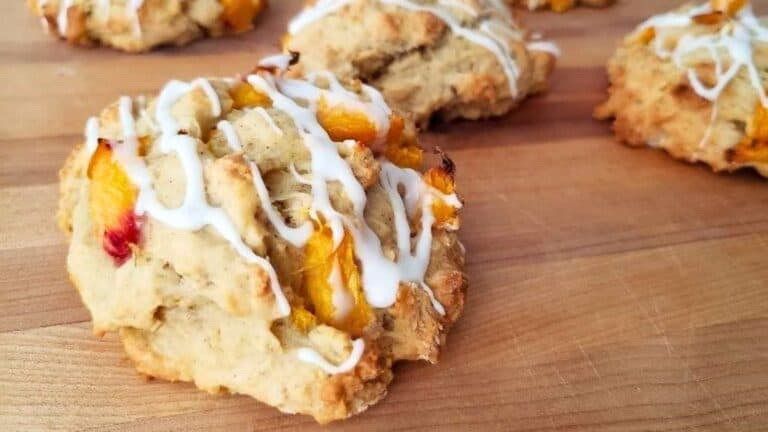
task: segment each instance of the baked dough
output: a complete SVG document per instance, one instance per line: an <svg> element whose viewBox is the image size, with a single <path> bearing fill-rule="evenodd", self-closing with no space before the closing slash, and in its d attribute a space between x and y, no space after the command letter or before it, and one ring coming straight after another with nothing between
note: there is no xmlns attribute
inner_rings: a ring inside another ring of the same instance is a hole
<svg viewBox="0 0 768 432"><path fill-rule="evenodd" d="M359 79L379 89L391 105L401 111L411 114L420 126L427 126L431 119L476 119L504 114L516 106L527 96L546 90L549 76L554 66L557 48L549 42L533 41L528 33L516 23L506 5L498 0L319 0L311 3L290 22L283 46L288 51L300 52L303 58L294 72L301 74L328 69L345 79Z"/></svg>
<svg viewBox="0 0 768 432"><path fill-rule="evenodd" d="M616 0L511 0L510 2L514 5L527 8L530 10L545 9L549 9L558 12L564 12L577 6L598 7L605 7L613 4Z"/></svg>
<svg viewBox="0 0 768 432"><path fill-rule="evenodd" d="M343 85L328 73L306 80L284 78L287 57L265 58L255 73L242 78L171 81L156 97L122 98L88 121L85 142L73 151L61 172L60 226L70 236L67 271L92 316L95 333L118 331L128 354L142 374L169 380L193 381L201 390L247 394L284 412L309 414L322 423L360 413L385 395L395 361L421 359L436 363L447 332L462 311L465 297L464 250L457 237L460 202L455 193L452 162L441 153L435 166L421 173L425 157L417 142L414 126L387 106L378 92L357 82Z"/></svg>
<svg viewBox="0 0 768 432"><path fill-rule="evenodd" d="M267 5L267 0L27 0L30 10L40 17L44 30L75 45L87 45L102 44L129 52L143 52L162 45L183 45L206 36L214 37L248 31L252 28L254 20Z"/></svg>
<svg viewBox="0 0 768 432"><path fill-rule="evenodd" d="M750 5L744 0L714 0L697 6L688 6L672 12L651 17L627 37L609 63L608 70L611 82L608 100L596 109L596 117L603 119L614 118L614 131L619 139L633 146L645 145L666 150L674 157L692 162L708 163L715 171L732 171L745 167L753 167L763 175L768 175L768 100L764 86L768 64L768 28L754 14Z"/></svg>

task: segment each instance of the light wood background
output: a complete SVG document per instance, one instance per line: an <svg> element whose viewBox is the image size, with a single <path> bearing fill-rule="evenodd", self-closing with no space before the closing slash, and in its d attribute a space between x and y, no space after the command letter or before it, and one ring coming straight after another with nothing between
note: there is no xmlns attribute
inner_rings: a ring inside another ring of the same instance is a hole
<svg viewBox="0 0 768 432"><path fill-rule="evenodd" d="M620 37L643 18L680 2L625 0L611 10L527 15L527 22L558 42L565 53L555 74L551 94L528 101L522 109L496 121L445 125L423 139L449 151L458 165L460 191L466 200L463 231L471 283L466 313L453 332L440 365L400 364L388 398L362 415L322 430L631 431L768 431L768 185L755 174L715 175L703 166L684 165L650 149L633 150L614 143L608 125L591 120L591 110L604 96L606 81L603 66ZM120 95L156 91L167 79L230 74L248 70L261 55L277 51L276 40L289 16L299 9L298 0L275 0L255 32L240 38L201 42L189 47L133 57L104 49L74 49L47 38L19 0L0 1L0 247L0 431L53 430L123 431L216 430L321 430L307 417L285 415L243 396L213 397L186 384L146 383L134 372L113 335L100 340L91 334L88 314L67 279L63 265L66 247L52 220L57 198L56 172L72 145L80 139L86 118ZM760 1L756 9L768 13L768 1Z"/></svg>

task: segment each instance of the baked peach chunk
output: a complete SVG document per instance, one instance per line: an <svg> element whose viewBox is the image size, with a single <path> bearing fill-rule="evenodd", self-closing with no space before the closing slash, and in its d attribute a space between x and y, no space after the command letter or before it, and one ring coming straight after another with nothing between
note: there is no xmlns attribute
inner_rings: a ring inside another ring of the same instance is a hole
<svg viewBox="0 0 768 432"><path fill-rule="evenodd" d="M710 6L713 11L706 13L697 15L692 18L695 23L702 25L709 25L714 26L724 24L730 18L734 17L743 9L746 4L746 0L710 0ZM654 40L656 36L656 30L652 27L648 27L639 32L635 37L636 41L643 44L647 44Z"/></svg>
<svg viewBox="0 0 768 432"><path fill-rule="evenodd" d="M574 7L575 0L551 0L551 9L556 12L564 12Z"/></svg>
<svg viewBox="0 0 768 432"><path fill-rule="evenodd" d="M318 324L317 317L309 311L302 305L291 305L291 320L294 325L299 330L304 333L308 332Z"/></svg>
<svg viewBox="0 0 768 432"><path fill-rule="evenodd" d="M247 82L241 82L234 86L229 92L233 102L233 108L238 109L258 107L270 107L272 102L269 96L258 91Z"/></svg>
<svg viewBox="0 0 768 432"><path fill-rule="evenodd" d="M253 28L253 20L267 5L267 0L219 0L223 8L222 17L227 24L235 33L239 33L247 31Z"/></svg>
<svg viewBox="0 0 768 432"><path fill-rule="evenodd" d="M89 196L89 210L97 230L102 233L103 248L114 260L117 265L123 264L132 254L132 245L138 244L140 233L137 218L133 212L137 196L137 190L128 177L123 169L112 157L113 153L111 145L106 140L100 140L88 167L88 176L91 181Z"/></svg>
<svg viewBox="0 0 768 432"><path fill-rule="evenodd" d="M710 5L712 12L698 15L693 17L694 22L703 25L719 25L724 23L729 19L736 16L743 8L746 4L746 0L711 0Z"/></svg>
<svg viewBox="0 0 768 432"><path fill-rule="evenodd" d="M726 156L729 161L742 163L757 162L763 163L768 162L768 110L763 106L761 102L758 102L753 118L747 126L746 134L739 144L727 152Z"/></svg>
<svg viewBox="0 0 768 432"><path fill-rule="evenodd" d="M354 140L365 146L373 145L378 135L376 126L365 112L350 110L342 106L329 106L325 99L321 98L318 103L317 117L320 124L334 141ZM403 118L396 114L391 114L383 154L391 162L403 168L419 169L423 162L423 151L413 138L407 136L404 132L405 127Z"/></svg>
<svg viewBox="0 0 768 432"><path fill-rule="evenodd" d="M445 195L451 195L455 193L455 183L452 175L442 168L430 168L424 175L424 181L433 188ZM432 205L432 210L435 220L435 225L442 227L452 227L458 225L458 219L457 208L443 199L436 196Z"/></svg>
<svg viewBox="0 0 768 432"><path fill-rule="evenodd" d="M331 106L324 97L321 97L318 103L317 114L317 118L320 124L334 141L342 141L350 139L355 140L364 145L368 146L373 144L377 137L377 128L373 121L363 112L349 109L339 105Z"/></svg>
<svg viewBox="0 0 768 432"><path fill-rule="evenodd" d="M360 272L355 258L353 238L346 233L335 251L332 232L328 226L322 224L309 239L305 247L302 295L308 302L307 308L311 310L320 323L331 325L355 336L360 336L373 317L371 308L365 299ZM306 321L307 317L300 317L301 321Z"/></svg>
<svg viewBox="0 0 768 432"><path fill-rule="evenodd" d="M746 4L748 0L710 0L710 4L712 9L722 12L729 16L735 16Z"/></svg>
<svg viewBox="0 0 768 432"><path fill-rule="evenodd" d="M384 150L384 155L389 161L402 168L420 169L423 163L423 150L414 139L405 136L404 131L404 122L403 118L393 113L390 119L390 128L387 135L386 146Z"/></svg>
<svg viewBox="0 0 768 432"><path fill-rule="evenodd" d="M656 36L656 32L655 28L651 27L647 27L638 33L637 35L633 37L633 41L635 41L643 45L647 45L654 40Z"/></svg>

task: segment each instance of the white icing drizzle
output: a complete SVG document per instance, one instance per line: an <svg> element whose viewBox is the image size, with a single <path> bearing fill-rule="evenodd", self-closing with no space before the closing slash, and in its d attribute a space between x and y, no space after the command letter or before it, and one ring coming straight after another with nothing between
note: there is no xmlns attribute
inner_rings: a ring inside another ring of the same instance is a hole
<svg viewBox="0 0 768 432"><path fill-rule="evenodd" d="M306 222L296 228L288 226L278 211L272 206L268 191L258 168L256 164L249 161L250 168L251 168L254 186L261 202L262 207L270 222L275 228L280 236L297 248L303 247L313 232L313 227L310 222Z"/></svg>
<svg viewBox="0 0 768 432"><path fill-rule="evenodd" d="M133 31L136 36L141 36L142 32L139 14L139 10L142 6L145 0L129 0L125 7L127 11L131 17L133 24Z"/></svg>
<svg viewBox="0 0 768 432"><path fill-rule="evenodd" d="M283 132L276 124L272 118L266 110L262 107L257 107L252 109L263 118L268 124L275 134L279 136L283 136Z"/></svg>
<svg viewBox="0 0 768 432"><path fill-rule="evenodd" d="M291 60L293 56L282 54L278 54L263 58L258 64L260 67L269 68L276 68L282 71L287 70L290 65Z"/></svg>
<svg viewBox="0 0 768 432"><path fill-rule="evenodd" d="M262 77L258 75L249 75L248 82L252 85L269 96L273 103L274 107L289 114L292 118L312 156L312 177L313 211L322 213L332 230L335 246L339 245L344 235L343 222L343 215L337 212L331 204L327 186L328 181L338 181L343 185L348 197L352 203L355 213L362 215L365 206L366 198L365 192L354 176L350 166L339 155L336 146L325 131L317 121L315 114L311 109L302 107L271 85Z"/></svg>
<svg viewBox="0 0 768 432"><path fill-rule="evenodd" d="M431 228L435 221L431 208L435 197L457 208L461 208L461 203L455 194L446 195L427 185L422 179L419 173L411 169L401 168L382 159L381 168L380 183L387 193L393 211L398 249L398 267L404 280L416 283L427 292L435 309L439 314L444 315L445 311L443 307L435 298L433 293L424 281L425 276L430 259L430 250L432 242L432 232ZM419 203L421 203L421 227L413 253L411 243L411 231L408 217L414 217ZM405 194L402 198L399 190L400 185L404 188Z"/></svg>
<svg viewBox="0 0 768 432"><path fill-rule="evenodd" d="M514 40L523 40L523 33L513 22L492 18L484 21L480 24L480 30L503 40L503 38L498 36L496 33L502 33L507 38ZM506 46L506 42L499 42L503 45Z"/></svg>
<svg viewBox="0 0 768 432"><path fill-rule="evenodd" d="M718 113L717 100L713 104L710 117L710 121L708 126L703 137L697 146L701 149L705 148L711 137L715 122L717 118Z"/></svg>
<svg viewBox="0 0 768 432"><path fill-rule="evenodd" d="M127 0L125 7L126 13L132 23L132 30L134 34L139 37L142 35L139 13L139 9L143 6L144 0ZM113 0L98 0L98 7L105 9L105 13L104 17L108 20L110 15L111 1Z"/></svg>
<svg viewBox="0 0 768 432"><path fill-rule="evenodd" d="M138 14L139 10L143 4L145 0L128 0L126 3L126 11L132 22L133 31L136 36L141 36L141 29L140 18ZM67 32L68 24L68 10L73 4L75 0L61 0L57 17L57 27L60 35L65 36ZM105 16L108 20L111 6L111 0L97 0L97 7L105 9ZM37 3L40 10L44 5L48 3L48 0L41 0Z"/></svg>
<svg viewBox="0 0 768 432"><path fill-rule="evenodd" d="M518 94L517 81L519 74L519 70L506 42L495 33L483 28L482 23L479 30L466 26L450 12L446 5L455 9L458 2L449 0L445 0L433 5L420 4L410 0L377 0L381 3L395 6L413 11L428 12L442 20L451 30L456 35L483 47L495 55L506 76L511 96L515 98ZM308 25L352 2L354 0L319 0L313 5L306 8L289 22L289 34L295 34ZM511 16L505 6L495 2L490 2L492 9L498 12L511 23Z"/></svg>
<svg viewBox="0 0 768 432"><path fill-rule="evenodd" d="M201 87L207 95L213 96L210 101L213 114L218 117L221 112L218 97L208 81L200 79L189 83L172 81L166 85L157 100L156 109L156 119L161 128L160 148L163 153L175 153L182 165L186 180L186 191L184 201L180 207L172 209L166 208L158 199L152 185L152 177L143 160L138 154L138 145L132 109L132 100L126 96L120 99L119 108L120 118L123 130L124 142L114 147L114 156L123 167L131 181L139 190L135 210L137 215L148 214L158 221L177 229L195 231L211 225L233 248L247 262L259 265L268 275L280 317L290 314L290 307L280 287L277 276L269 261L255 254L243 241L236 228L223 209L210 206L206 200L203 179L202 164L197 152L198 141L187 135L179 134L179 128L170 111L176 101L191 91L197 86Z"/></svg>
<svg viewBox="0 0 768 432"><path fill-rule="evenodd" d="M85 135L86 139L85 146L86 154L89 161L96 150L98 146L99 130L99 123L98 118L94 117L90 117L86 122Z"/></svg>
<svg viewBox="0 0 768 432"><path fill-rule="evenodd" d="M506 19L511 22L513 21L513 17L510 11L508 6L504 2L504 0L488 0L493 10L499 13Z"/></svg>
<svg viewBox="0 0 768 432"><path fill-rule="evenodd" d="M556 57L560 57L562 53L559 47L555 43L548 41L532 41L527 44L527 48L532 51L542 51L550 53Z"/></svg>
<svg viewBox="0 0 768 432"><path fill-rule="evenodd" d="M297 182L300 184L307 185L311 186L311 180L306 179L305 177L298 173L296 169L295 164L291 163L289 166L289 171Z"/></svg>
<svg viewBox="0 0 768 432"><path fill-rule="evenodd" d="M332 293L331 300L334 307L334 318L339 321L345 319L354 307L354 300L346 287L342 278L341 272L338 260L334 260L331 272L328 279L329 284L332 289Z"/></svg>
<svg viewBox="0 0 768 432"><path fill-rule="evenodd" d="M303 247L313 232L313 228L311 222L306 222L300 226L295 228L288 226L285 222L282 216L272 205L272 201L259 169L253 161L247 160L252 174L253 184L261 203L262 210L264 211L269 221L275 228L280 236L296 247ZM237 152L244 149L235 130L231 123L226 120L221 120L217 126L224 134L231 149Z"/></svg>
<svg viewBox="0 0 768 432"><path fill-rule="evenodd" d="M354 175L350 166L339 153L340 148L355 142L334 143L316 119L316 103L322 95L334 103L350 104L349 108L362 109L378 125L389 127L388 118L390 112L379 93L366 87L362 90L368 101L344 88L331 76L319 73L312 80L322 76L328 83L328 89L321 89L311 82L284 79L278 76L256 74L246 78L250 84L270 97L273 108L290 116L311 156L311 175L301 176L291 164L289 170L299 183L310 185L312 198L311 214L318 221L322 218L332 229L335 247L348 232L354 243L356 257L361 264L361 278L366 299L375 309L394 305L401 282L417 285L426 291L438 314L446 313L424 280L431 253L433 216L432 203L437 198L457 208L462 206L456 195L446 195L426 184L417 171L400 168L382 159L380 181L389 196L396 228L398 256L395 262L384 255L380 239L365 222L366 192ZM198 152L199 141L182 132L172 110L177 101L195 89L201 89L209 100L212 115L218 118L222 116L222 106L216 91L206 79L198 79L191 82L171 81L165 86L156 100L154 116L160 132L158 149L164 154L176 154L184 172L186 188L183 204L173 210L161 204L152 185L152 176L139 152L139 142L135 125L133 100L123 96L119 102L119 115L124 140L113 143L113 157L119 162L138 191L134 213L140 216L147 214L156 220L176 229L194 231L209 226L219 233L244 260L262 267L268 275L280 318L289 315L290 307L280 287L277 275L268 260L255 254L243 241L236 227L223 209L210 206L206 199L202 164ZM314 230L309 220L297 228L289 227L274 207L258 167L253 161L248 160L254 186L266 216L280 236L296 247L303 247ZM336 367L311 348L300 348L295 352L300 360L314 365L331 374L344 373L353 369L362 356L365 345L362 339L352 341L352 351L347 359ZM344 284L337 260L329 276L336 319L344 319L354 307L354 300ZM331 203L328 188L329 182L338 182L352 206L352 216L338 212ZM243 147L235 128L228 120L220 119L217 124L233 151L242 153ZM86 150L90 156L98 146L99 126L97 118L90 118L86 125ZM412 245L409 219L420 216L419 234ZM263 108L255 108L277 133L283 133ZM269 62L288 65L282 59L274 57ZM309 106L300 105L293 99L309 101Z"/></svg>
<svg viewBox="0 0 768 432"><path fill-rule="evenodd" d="M337 366L330 363L314 350L309 348L299 348L296 352L299 359L304 362L315 365L329 374L339 374L348 372L354 369L362 356L365 346L363 339L357 339L352 342L352 351L347 359Z"/></svg>
<svg viewBox="0 0 768 432"><path fill-rule="evenodd" d="M700 96L708 101L715 102L742 68L746 68L751 85L757 93L763 106L768 108L768 98L753 57L753 42L768 42L768 29L756 18L750 5L746 5L715 34L686 34L679 39L673 50L667 50L664 46L668 30L688 27L695 24L694 18L698 15L712 13L714 11L709 2L682 12L672 12L652 17L639 26L638 33L652 27L656 33L653 44L656 55L663 59L672 59L679 68L685 70L692 89ZM701 81L694 67L686 67L686 58L703 50L707 51L715 65L716 84L709 88ZM730 60L730 66L724 71L724 53Z"/></svg>
<svg viewBox="0 0 768 432"><path fill-rule="evenodd" d="M529 10L535 10L545 5L545 0L527 0L527 3Z"/></svg>
<svg viewBox="0 0 768 432"><path fill-rule="evenodd" d="M98 0L96 4L97 9L101 10L103 14L100 18L105 22L109 22L111 15L111 0Z"/></svg>
<svg viewBox="0 0 768 432"><path fill-rule="evenodd" d="M477 11L462 0L438 0L437 3L441 5L446 7L460 10L465 13L472 17L478 17L478 11Z"/></svg>
<svg viewBox="0 0 768 432"><path fill-rule="evenodd" d="M340 156L338 145L331 140L327 133L320 125L313 111L319 88L292 80L273 78L268 82L263 76L251 75L247 81L258 90L268 95L273 103L273 107L287 113L293 120L311 156L312 213L316 219L319 213L331 228L335 247L339 245L346 230L350 233L354 243L356 256L361 262L362 283L367 302L378 309L393 305L401 282L410 282L426 288L432 300L434 298L423 280L431 253L431 228L434 221L431 206L431 195L425 193L424 182L415 170L402 170L387 162L382 162L382 177L388 173L402 180L398 184L405 184L409 192L406 198L412 216L417 202L422 202L422 228L415 254L410 251L410 229L402 201L397 194L397 200L390 196L397 223L400 252L396 263L383 255L380 239L364 221L364 211L367 199L364 189L354 176L348 163ZM352 205L354 217L350 218L335 210L330 201L327 184L333 181L339 182ZM445 310L437 301L433 301L436 310L442 314ZM461 206L457 198L446 197L447 202ZM309 107L300 106L294 99L309 101Z"/></svg>
<svg viewBox="0 0 768 432"><path fill-rule="evenodd" d="M519 74L518 66L514 59L510 56L508 45L492 34L484 31L478 31L474 29L463 26L461 22L448 12L443 9L432 6L420 5L407 0L379 0L385 3L392 4L411 10L424 11L431 13L445 22L451 29L453 33L471 42L483 47L495 55L499 63L505 72L507 78L510 95L515 98L518 94L517 81Z"/></svg>
<svg viewBox="0 0 768 432"><path fill-rule="evenodd" d="M57 18L57 27L59 32L62 36L66 36L68 25L68 9L73 5L73 0L61 0L59 6Z"/></svg>
<svg viewBox="0 0 768 432"><path fill-rule="evenodd" d="M289 22L288 29L289 34L293 35L306 26L328 14L332 13L351 2L351 0L319 0L312 5L304 8L305 9Z"/></svg>
<svg viewBox="0 0 768 432"><path fill-rule="evenodd" d="M321 214L332 231L335 248L339 245L345 233L345 227L351 234L354 242L356 254L362 264L362 278L367 302L377 308L389 307L395 302L400 280L398 268L392 261L383 256L380 240L364 221L363 213L367 199L364 189L354 176L348 163L341 158L336 145L317 121L315 113L308 108L303 107L281 93L260 76L254 75L248 77L248 81L271 98L274 107L288 113L293 119L305 144L311 153L312 189L312 214ZM327 183L337 180L344 189L345 194L352 204L355 218L349 218L335 210L331 203Z"/></svg>
<svg viewBox="0 0 768 432"><path fill-rule="evenodd" d="M220 120L217 124L217 129L221 130L224 135L229 146L231 150L235 152L239 152L243 150L243 148L241 144L238 136L232 124L227 120Z"/></svg>

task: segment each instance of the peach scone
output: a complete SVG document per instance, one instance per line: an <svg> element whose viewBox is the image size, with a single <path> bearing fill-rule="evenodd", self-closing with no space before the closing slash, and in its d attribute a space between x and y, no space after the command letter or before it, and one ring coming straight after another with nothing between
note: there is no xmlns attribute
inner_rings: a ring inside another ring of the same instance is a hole
<svg viewBox="0 0 768 432"><path fill-rule="evenodd" d="M754 15L751 5L745 0L714 0L697 6L690 5L675 11L655 16L646 21L627 37L610 62L608 68L611 83L608 100L596 109L596 117L603 119L614 118L614 130L619 139L633 146L645 145L666 150L675 158L708 164L716 171L732 171L745 167L753 167L764 176L768 176L768 98L764 87L768 76L768 26Z"/></svg>
<svg viewBox="0 0 768 432"><path fill-rule="evenodd" d="M502 115L517 105L528 95L545 90L558 50L552 43L535 40L515 22L506 5L497 0L319 0L308 4L290 23L282 45L288 51L301 53L301 61L293 73L301 74L329 70L344 79L358 79L378 89L393 107L412 116L420 126L427 126L431 119L453 120L458 118L473 119Z"/></svg>
<svg viewBox="0 0 768 432"><path fill-rule="evenodd" d="M41 0L26 0L30 8L40 18L44 29L49 33L76 45L88 45L101 44L129 52L140 52L164 45L182 45L203 37L214 37L248 31L252 28L254 20L267 5L267 0Z"/></svg>
<svg viewBox="0 0 768 432"><path fill-rule="evenodd" d="M127 353L142 374L169 380L191 381L204 391L246 394L286 412L312 415L319 423L345 418L364 410L385 396L394 361L420 359L436 363L447 332L463 310L467 281L464 271L464 249L457 237L460 203L455 191L453 162L440 152L432 168L422 171L427 159L418 144L414 125L389 108L375 89L355 82L345 87L329 73L305 79L285 78L286 57L265 59L253 73L242 78L170 81L155 98L121 98L87 123L85 143L74 150L62 170L59 223L70 239L66 269L92 316L94 333L118 332Z"/></svg>
<svg viewBox="0 0 768 432"><path fill-rule="evenodd" d="M613 4L616 0L510 0L510 3L517 6L528 8L529 10L548 9L557 12L564 12L577 6L598 7L605 7Z"/></svg>

